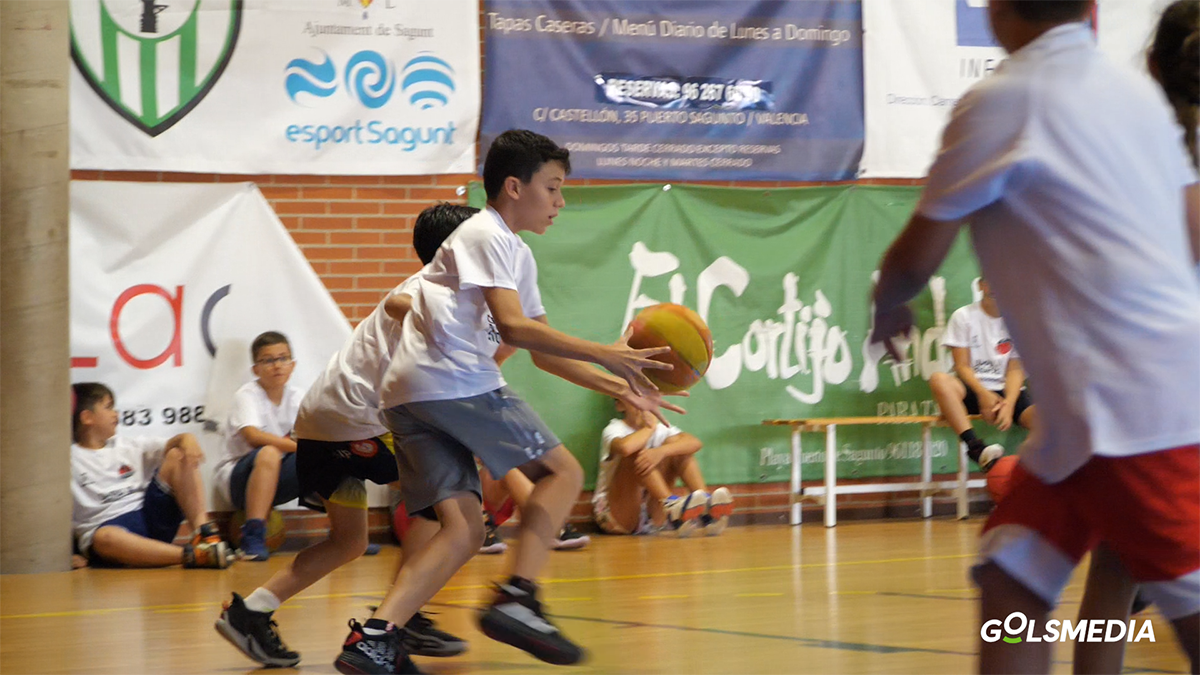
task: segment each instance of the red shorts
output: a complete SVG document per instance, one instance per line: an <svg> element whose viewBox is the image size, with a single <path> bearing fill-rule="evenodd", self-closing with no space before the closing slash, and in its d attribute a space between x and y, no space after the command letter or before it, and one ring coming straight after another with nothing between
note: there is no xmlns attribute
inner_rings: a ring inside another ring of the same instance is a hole
<svg viewBox="0 0 1200 675"><path fill-rule="evenodd" d="M1145 585L1146 593L1170 619L1200 612L1200 444L1128 457L1095 457L1060 483L1048 486L1018 463L1009 480L1008 492L984 525L981 553L1053 605L1082 556L1102 541L1116 553L1133 579Z"/></svg>

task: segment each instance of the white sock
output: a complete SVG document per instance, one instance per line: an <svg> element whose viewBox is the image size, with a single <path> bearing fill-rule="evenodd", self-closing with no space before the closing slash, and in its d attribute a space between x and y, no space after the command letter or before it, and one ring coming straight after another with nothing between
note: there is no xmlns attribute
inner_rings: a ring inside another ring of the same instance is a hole
<svg viewBox="0 0 1200 675"><path fill-rule="evenodd" d="M260 587L244 599L247 609L257 612L274 612L281 606L281 602L277 596L270 591L262 587Z"/></svg>

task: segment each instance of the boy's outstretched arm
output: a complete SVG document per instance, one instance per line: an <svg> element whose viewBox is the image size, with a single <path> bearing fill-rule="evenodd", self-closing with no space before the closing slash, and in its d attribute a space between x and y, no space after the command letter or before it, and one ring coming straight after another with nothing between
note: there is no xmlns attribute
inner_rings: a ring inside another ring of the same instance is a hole
<svg viewBox="0 0 1200 675"><path fill-rule="evenodd" d="M875 314L874 330L871 337L872 342L883 342L892 356L898 360L902 358L889 338L907 334L912 322L912 316L905 304L919 293L946 257L959 231L961 221L939 221L914 213L905 229L887 250L880 266L880 276L874 292Z"/></svg>
<svg viewBox="0 0 1200 675"><path fill-rule="evenodd" d="M542 352L532 351L531 356L534 363L539 369L562 378L574 384L614 398L618 398L638 409L650 412L665 423L660 408L682 413L687 412L680 407L663 401L662 394L655 389L645 395L636 395L625 380L612 375L581 361L550 355ZM548 325L547 319L544 315L533 320Z"/></svg>
<svg viewBox="0 0 1200 675"><path fill-rule="evenodd" d="M527 318L523 312L519 295L515 290L494 287L482 289L487 303L495 320L503 342L511 346L566 359L595 363L602 366L626 382L634 393L640 396L648 396L657 390L643 372L643 368L670 369L670 365L649 358L667 352L669 348L634 349L622 342L611 345L605 345L573 337L552 328L546 322ZM597 389L603 393L616 395L608 391Z"/></svg>

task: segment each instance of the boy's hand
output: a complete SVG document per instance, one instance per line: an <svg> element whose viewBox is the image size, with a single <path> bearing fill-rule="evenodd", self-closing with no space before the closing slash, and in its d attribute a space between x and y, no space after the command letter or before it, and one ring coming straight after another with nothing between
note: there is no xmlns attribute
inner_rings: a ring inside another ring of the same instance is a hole
<svg viewBox="0 0 1200 675"><path fill-rule="evenodd" d="M906 337L913 326L913 313L906 304L887 311L876 311L873 322L873 328L870 338L871 343L882 342L888 353L895 361L900 362L904 360L900 349L895 343L895 339Z"/></svg>
<svg viewBox="0 0 1200 675"><path fill-rule="evenodd" d="M998 426L997 418L1000 408L1004 404L1004 399L1000 397L993 392L987 390L977 394L980 412L983 418L986 422L994 426Z"/></svg>
<svg viewBox="0 0 1200 675"><path fill-rule="evenodd" d="M660 448L644 448L635 454L634 458L635 462L635 469L640 476L645 476L651 473L663 459L663 454Z"/></svg>
<svg viewBox="0 0 1200 675"><path fill-rule="evenodd" d="M617 342L605 348L605 353L600 360L600 364L614 374L626 381L636 395L646 396L653 392L657 393L657 388L642 371L645 368L672 370L673 366L663 362L654 360L650 357L670 352L670 348L665 346L643 349L633 349L627 344L632 332L631 324Z"/></svg>
<svg viewBox="0 0 1200 675"><path fill-rule="evenodd" d="M651 416L657 421L670 425L662 413L662 409L668 410L686 415L686 410L677 405L665 402L662 393L655 389L649 395L640 395L632 392L627 392L620 396L621 400L629 406ZM687 391L671 395L680 396L688 396Z"/></svg>
<svg viewBox="0 0 1200 675"><path fill-rule="evenodd" d="M995 410L995 426L1000 431L1006 431L1012 426L1015 403L1010 403L1005 399L1001 399Z"/></svg>

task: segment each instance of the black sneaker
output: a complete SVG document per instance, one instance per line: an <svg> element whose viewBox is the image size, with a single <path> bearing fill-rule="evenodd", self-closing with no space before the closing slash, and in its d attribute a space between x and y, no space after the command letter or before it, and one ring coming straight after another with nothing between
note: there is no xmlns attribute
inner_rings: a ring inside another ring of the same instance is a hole
<svg viewBox="0 0 1200 675"><path fill-rule="evenodd" d="M564 637L556 626L547 619L536 596L536 587L529 581L497 584L497 595L490 606L481 612L479 622L480 630L490 638L510 645L522 650L543 661L558 665L570 665L580 662L585 656L584 650Z"/></svg>
<svg viewBox="0 0 1200 675"><path fill-rule="evenodd" d="M438 629L430 618L422 612L418 612L405 625L405 635L403 639L403 646L411 655L434 657L449 657L461 654L467 650L467 644L463 639Z"/></svg>
<svg viewBox="0 0 1200 675"><path fill-rule="evenodd" d="M506 551L508 547L506 543L499 537L495 523L490 514L485 513L485 539L479 550L479 554L500 554Z"/></svg>
<svg viewBox="0 0 1200 675"><path fill-rule="evenodd" d="M281 639L277 631L277 624L272 619L272 612L258 612L250 610L245 606L243 598L238 593L233 593L231 602L225 603L223 611L215 624L216 630L227 640L252 660L269 667L294 667L301 659L300 654L288 649Z"/></svg>
<svg viewBox="0 0 1200 675"><path fill-rule="evenodd" d="M362 624L352 619L348 623L351 631L344 644L342 652L333 664L340 673L354 675L384 674L417 674L422 673L410 659L402 643L404 630L389 623L387 631L379 635L369 635L365 633Z"/></svg>
<svg viewBox="0 0 1200 675"><path fill-rule="evenodd" d="M565 524L553 544L553 550L575 550L585 548L590 542L590 537L577 531L569 524Z"/></svg>

